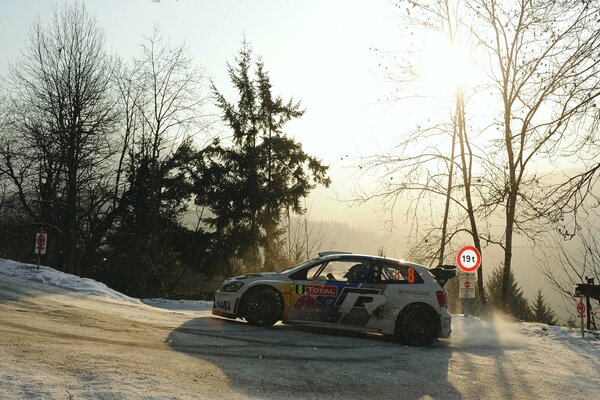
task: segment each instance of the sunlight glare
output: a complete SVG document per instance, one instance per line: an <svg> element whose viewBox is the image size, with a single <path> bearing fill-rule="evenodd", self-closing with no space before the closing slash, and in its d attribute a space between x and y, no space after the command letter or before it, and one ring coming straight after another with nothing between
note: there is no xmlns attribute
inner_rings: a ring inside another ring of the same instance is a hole
<svg viewBox="0 0 600 400"><path fill-rule="evenodd" d="M417 72L424 85L428 93L435 94L436 97L448 98L453 96L458 88L468 88L471 82L471 77L474 71L474 61L471 53L466 46L462 46L457 43L452 43L447 36L441 33L437 33L431 37L426 39L425 46L423 52L423 57Z"/></svg>

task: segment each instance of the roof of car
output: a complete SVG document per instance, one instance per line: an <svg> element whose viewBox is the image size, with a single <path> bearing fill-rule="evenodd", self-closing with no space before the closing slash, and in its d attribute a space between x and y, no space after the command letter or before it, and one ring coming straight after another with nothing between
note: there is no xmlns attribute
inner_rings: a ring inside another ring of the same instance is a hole
<svg viewBox="0 0 600 400"><path fill-rule="evenodd" d="M320 252L318 260L335 259L364 259L386 261L395 263L399 263L405 265L415 267L428 269L427 267L420 264L415 263L397 259L380 256L364 254L359 254L347 252L337 251L328 251L324 252Z"/></svg>

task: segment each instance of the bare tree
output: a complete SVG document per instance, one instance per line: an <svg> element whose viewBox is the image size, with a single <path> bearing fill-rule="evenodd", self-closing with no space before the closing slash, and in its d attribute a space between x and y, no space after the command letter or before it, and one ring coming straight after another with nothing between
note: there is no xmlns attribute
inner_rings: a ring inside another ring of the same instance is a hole
<svg viewBox="0 0 600 400"><path fill-rule="evenodd" d="M83 214L97 214L102 209L108 165L113 153L111 133L116 117L112 92L113 61L104 51L104 36L95 19L89 15L82 3L71 3L55 10L47 25L38 20L32 25L29 43L18 62L11 68L9 89L11 94L9 130L3 135L0 156L0 169L9 179L24 211L37 223L49 226L59 239L59 247L63 253L64 270L77 273L81 255L79 239L81 231L90 227Z"/></svg>
<svg viewBox="0 0 600 400"><path fill-rule="evenodd" d="M0 219L5 211L5 206L7 198L8 188L8 179L2 169L0 169ZM7 118L8 114L5 108L5 103L3 82L0 76L0 137L2 137L5 128L7 124Z"/></svg>
<svg viewBox="0 0 600 400"><path fill-rule="evenodd" d="M289 262L295 264L314 257L321 247L323 243L324 235L322 231L322 221L317 223L312 215L312 207L307 207L303 214L293 216L288 209L285 231L286 235L287 258Z"/></svg>
<svg viewBox="0 0 600 400"><path fill-rule="evenodd" d="M361 202L375 197L384 201L392 211L400 196L413 196L413 204L406 212L412 216L413 227L416 233L417 243L413 248L419 248L422 256L429 263L435 260L440 264L444 263L447 248L455 237L470 237L477 249L482 253L482 239L477 214L480 210L475 197L483 198L487 181L486 177L474 177L474 163L484 164L489 162L489 158L471 142L465 110L467 102L468 90L462 82L457 82L452 98L443 107L443 117L433 121L429 116L426 124L406 133L403 141L387 155L379 155L367 158L363 166L366 171L383 170L382 185L375 196L368 194L360 197ZM407 7L404 18L413 29L440 32L447 38L449 46L454 47L457 42L467 41L470 33L461 18L462 8L459 3L445 0L428 2L400 1L398 5L405 3ZM401 99L413 102L418 98L426 98L435 94L423 94L418 87L416 93L410 94L412 81L420 79L420 73L411 61L416 51L410 51L389 77L393 83L402 86ZM433 218L426 222L422 212L417 211L420 205L425 204L434 209L432 214L439 215L440 211L434 204L444 202L441 219ZM483 265L477 271L480 301L485 304ZM448 143L449 151L442 150L439 143ZM493 242L488 232L486 242ZM403 178L395 180L399 175Z"/></svg>
<svg viewBox="0 0 600 400"><path fill-rule="evenodd" d="M193 156L193 141L207 126L207 118L202 113L206 98L203 93L205 79L203 70L196 66L184 45L172 45L156 26L151 36L143 38L140 44L140 54L130 63L121 63L117 80L120 115L120 146L115 159L116 171L112 193L113 207L117 211L109 238L110 247L116 256L125 252L132 259L129 270L140 276L139 288L147 286L150 276L165 294L184 275L187 265L174 280L174 271L182 265L167 258L171 251L169 241L179 218L185 214L191 195L186 191L189 186L188 172L183 165Z"/></svg>
<svg viewBox="0 0 600 400"><path fill-rule="evenodd" d="M141 54L135 59L132 77L140 92L134 103L137 109L139 118L144 125L141 136L137 138L140 151L147 152L152 158L157 160L173 152L177 144L196 134L206 126L206 121L201 111L206 102L206 97L203 93L205 77L204 71L194 64L185 45L173 46L168 39L164 37L156 25L153 34L140 42Z"/></svg>
<svg viewBox="0 0 600 400"><path fill-rule="evenodd" d="M506 300L516 234L521 234L534 244L553 221L582 202L585 196L595 196L589 189L599 169L596 162L589 162L598 151L596 135L599 118L597 99L600 94L600 4L596 1L579 2L522 0L515 2L482 0L415 2L410 0L405 3L411 20L420 23L421 27L439 29L453 15L456 26L474 38L480 67L487 77L487 86L493 89L490 110L478 118L491 118L480 123L485 140L480 140L480 150L474 145L472 134L466 134L466 94L459 90L456 94L452 128L429 125L427 129L420 129L405 143L412 151L394 159L378 159L378 167L390 162L386 174L406 172L403 183L395 186L388 183L378 196L394 200L397 193L415 190L419 201L431 195L446 196L447 203L464 207L468 223L455 225L456 232L468 230L476 241L498 244L504 252L502 298ZM557 187L548 185L549 178L539 175L538 171L551 169L556 160L574 161L591 167ZM458 161L438 151L435 145L415 149L417 138L442 132L448 139L451 131L458 144ZM477 232L476 218L484 221L501 216L504 223L503 233L497 238ZM456 170L461 177L465 196L457 198L451 175ZM441 244L445 240L449 210L445 207L441 224ZM404 169L393 168L393 162L400 162ZM446 159L448 166L434 168ZM473 177L474 164L481 175ZM425 234L430 237L431 231L440 229L435 227ZM443 255L443 249L431 255ZM451 32L451 24L444 32Z"/></svg>
<svg viewBox="0 0 600 400"><path fill-rule="evenodd" d="M515 231L528 234L525 224L530 221L527 211L534 209L537 202L532 188L539 184L539 179L535 176L536 162L551 162L553 158L572 155L588 141L598 115L595 102L600 94L600 31L598 22L600 14L599 2L593 1L574 2L521 0L513 3L498 2L494 0L475 0L469 2L470 9L477 17L479 24L474 31L489 58L488 73L497 90L502 106L499 118L495 122L502 133L502 139L495 142L502 155L507 171L505 183L497 197L503 203L505 224L503 243L504 252L502 298L506 300L511 267Z"/></svg>
<svg viewBox="0 0 600 400"><path fill-rule="evenodd" d="M164 37L156 25L153 34L140 42L141 55L134 60L133 67L122 88L126 93L122 97L124 101L129 125L132 154L150 160L153 171L157 172L162 162L176 151L178 147L188 139L195 136L206 127L206 117L201 111L206 102L206 97L203 92L205 78L204 71L194 64L184 44L177 46L171 45L168 39ZM160 182L156 181L151 185L157 191L154 200L155 213L159 211L161 199L160 190Z"/></svg>
<svg viewBox="0 0 600 400"><path fill-rule="evenodd" d="M596 282L600 282L600 241L598 237L598 214L594 212L587 215L587 222L582 224L581 228L573 235L568 233L566 239L564 231L557 230L549 243L553 251L545 251L537 256L538 269L542 272L553 289L560 294L568 304L572 302L575 285L579 283L586 283L585 277L595 278Z"/></svg>

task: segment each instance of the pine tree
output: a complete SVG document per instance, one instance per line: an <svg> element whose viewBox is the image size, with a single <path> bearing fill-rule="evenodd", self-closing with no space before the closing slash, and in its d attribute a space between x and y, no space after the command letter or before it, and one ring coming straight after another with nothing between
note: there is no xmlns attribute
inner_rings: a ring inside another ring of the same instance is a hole
<svg viewBox="0 0 600 400"><path fill-rule="evenodd" d="M501 310L521 321L530 321L532 318L532 313L528 302L516 281L512 269L510 272L508 294L506 303L501 302L501 294L503 274L502 268L496 268L488 280L487 285L487 292L489 301L491 308Z"/></svg>
<svg viewBox="0 0 600 400"><path fill-rule="evenodd" d="M566 324L566 326L571 329L576 327L578 324L577 320L576 320L571 316L567 319Z"/></svg>
<svg viewBox="0 0 600 400"><path fill-rule="evenodd" d="M318 184L329 185L330 181L326 174L328 168L317 159L304 152L300 143L285 135L283 128L286 123L304 115L299 103L273 96L270 79L261 60L255 63L255 77L251 79L252 55L250 47L244 43L234 65L228 65L230 79L238 92L237 104L229 102L213 83L213 91L218 107L223 111L222 119L232 131L233 139L230 144L218 140L199 153L195 177L196 203L210 210L211 215L204 218L204 222L214 229L215 242L227 249L229 254L245 260L253 268L262 267L271 271L283 257L284 231L281 227L283 212L288 209L299 214L303 212L301 201Z"/></svg>
<svg viewBox="0 0 600 400"><path fill-rule="evenodd" d="M539 289L536 298L532 304L533 321L542 323L550 325L556 325L557 323L556 317L554 313L547 304L542 294L541 289Z"/></svg>
<svg viewBox="0 0 600 400"><path fill-rule="evenodd" d="M114 232L108 237L103 256L107 259L103 264L104 270L99 278L117 289L136 296L171 296L187 265L193 265L190 255L199 253L202 249L195 239L202 233L191 232L178 222L191 198L191 183L185 173L195 152L189 143L185 142L170 156L161 162L145 154L136 154L127 170L128 189L124 193ZM193 241L197 251L191 252L189 246Z"/></svg>

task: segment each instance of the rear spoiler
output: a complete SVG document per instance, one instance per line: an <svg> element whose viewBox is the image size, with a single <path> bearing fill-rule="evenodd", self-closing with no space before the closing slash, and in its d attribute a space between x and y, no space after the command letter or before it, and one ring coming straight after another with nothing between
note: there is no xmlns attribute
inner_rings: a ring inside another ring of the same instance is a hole
<svg viewBox="0 0 600 400"><path fill-rule="evenodd" d="M448 280L456 276L456 266L452 265L441 265L434 268L428 269L432 274L440 285L440 286L444 287Z"/></svg>

